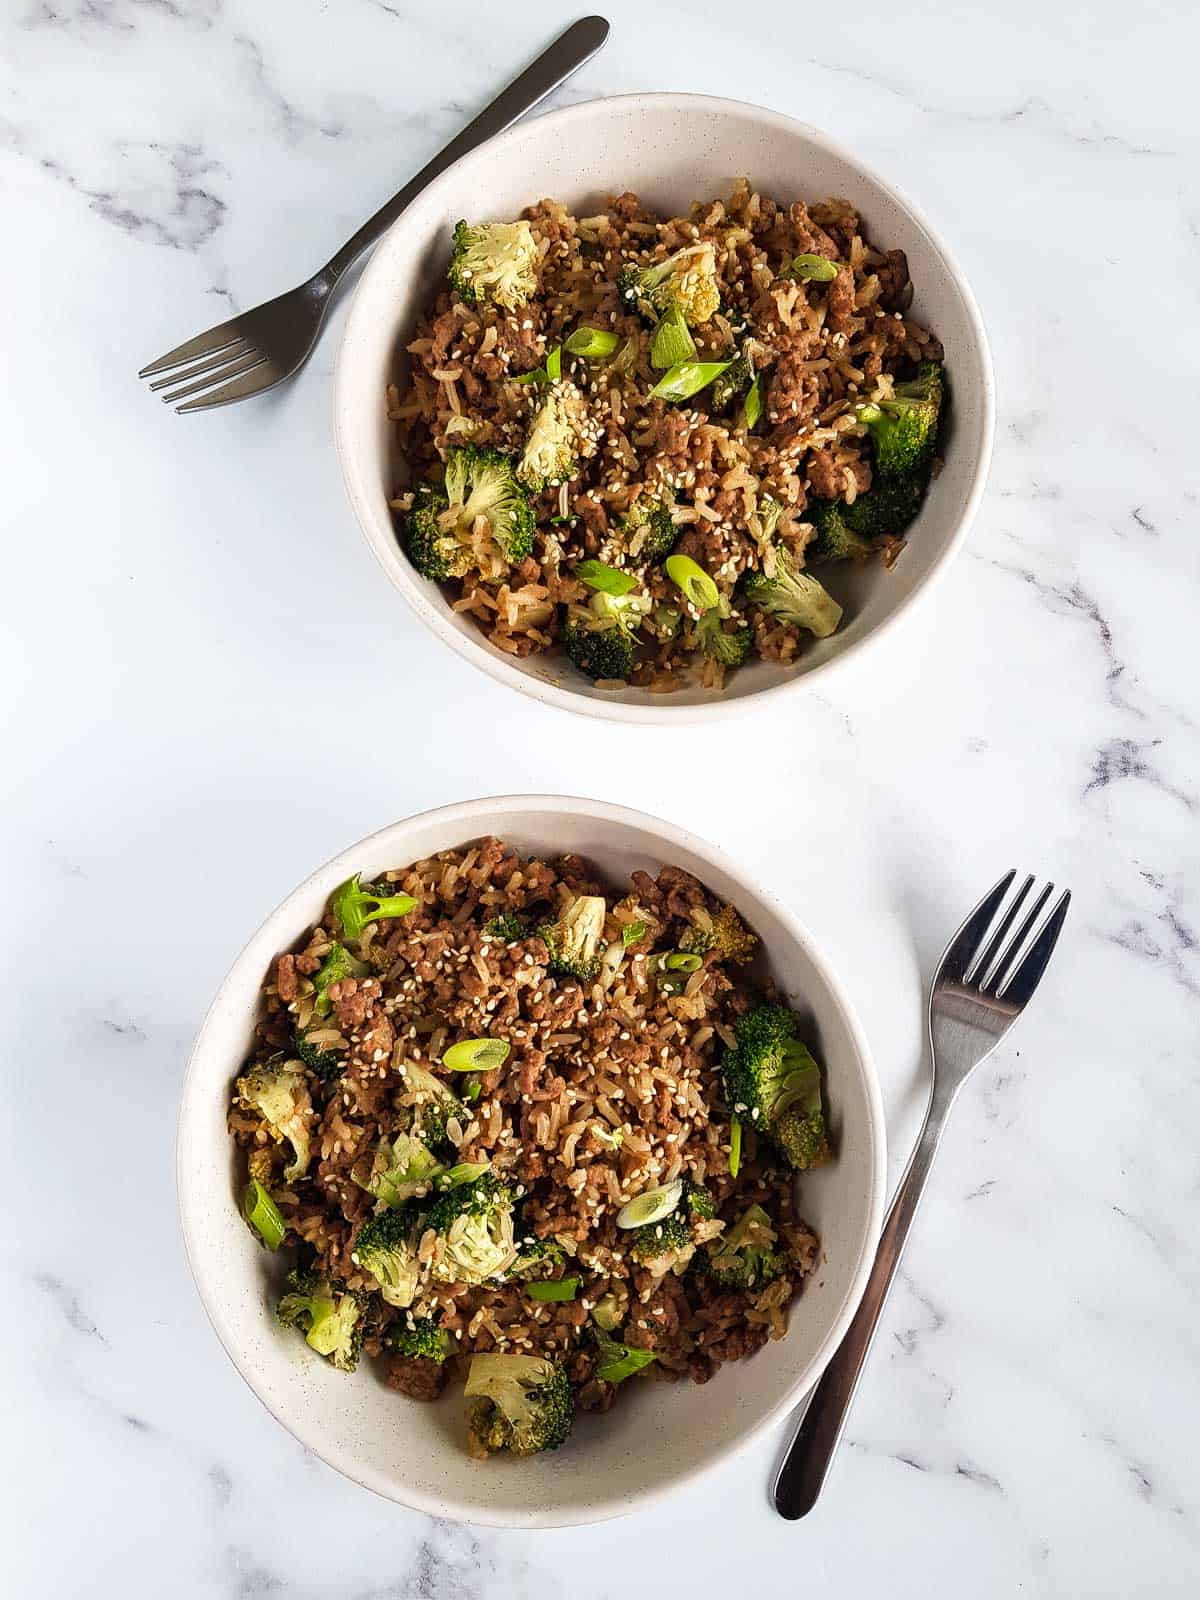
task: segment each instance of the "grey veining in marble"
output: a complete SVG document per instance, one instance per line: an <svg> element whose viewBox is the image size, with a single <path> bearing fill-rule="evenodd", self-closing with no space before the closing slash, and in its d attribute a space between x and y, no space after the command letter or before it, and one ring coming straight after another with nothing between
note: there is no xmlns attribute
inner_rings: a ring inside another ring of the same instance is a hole
<svg viewBox="0 0 1200 1600"><path fill-rule="evenodd" d="M164 347L302 278L528 60L564 19L538 0L437 9L384 0L13 0L0 19L5 584L3 797L7 896L2 1116L11 1218L1 1255L12 1357L2 1365L4 1573L14 1595L410 1600L761 1594L1177 1597L1200 1592L1200 1247L1195 1223L1200 1186L1200 732L1197 727L1200 490L1192 396L1200 351L1200 18L1186 3L811 9L760 0L752 26L710 8L611 6L612 42L562 98L671 87L758 100L823 126L878 166L937 221L973 281L995 346L1000 419L992 481L972 539L940 589L884 653L790 707L752 797L741 780L768 732L761 718L669 736L605 728L609 758L640 775L635 793L596 758L596 728L517 699L436 646L379 576L343 503L327 426L334 327L300 382L254 404L183 421L164 410L131 376ZM795 904L841 970L877 1052L898 1171L922 1105L921 982L956 916L1008 864L1049 872L1075 889L1073 924L1034 1010L962 1098L824 1501L810 1521L785 1527L765 1500L778 1435L650 1515L594 1529L535 1535L454 1528L368 1497L299 1448L240 1384L206 1324L182 1260L172 1188L174 1110L188 1045L214 987L249 929L316 861L393 817L476 792L567 788L647 805L721 842ZM445 731L470 716L470 749ZM313 759L335 728L337 759Z"/></svg>

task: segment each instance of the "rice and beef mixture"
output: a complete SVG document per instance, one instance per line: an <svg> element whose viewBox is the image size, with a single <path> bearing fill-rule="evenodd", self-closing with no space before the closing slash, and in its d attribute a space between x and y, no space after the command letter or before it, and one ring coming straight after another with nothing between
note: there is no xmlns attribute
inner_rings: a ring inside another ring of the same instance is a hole
<svg viewBox="0 0 1200 1600"><path fill-rule="evenodd" d="M407 389L388 389L388 415L396 425L402 476L392 502L399 536L421 574L446 585L455 610L469 614L496 648L520 657L562 646L571 664L602 684L634 683L664 693L691 682L719 689L727 671L756 656L784 663L840 625L842 608L823 582L839 562L894 561L936 469L945 395L940 342L908 314L912 291L904 252L877 248L847 201L784 205L754 192L743 179L727 199L698 202L687 217L658 218L625 193L593 217L577 217L545 199L512 222L457 226L446 283L415 330Z"/></svg>
<svg viewBox="0 0 1200 1600"><path fill-rule="evenodd" d="M681 868L635 873L626 893L611 892L583 858L526 859L494 837L361 883L357 876L333 893L321 922L275 963L265 983L254 1046L232 1093L228 1124L247 1161L246 1218L267 1247L295 1251L278 1316L337 1367L352 1371L363 1352L382 1361L388 1384L414 1399L436 1399L450 1380L466 1380L469 1449L529 1454L563 1443L575 1410L607 1410L630 1377L707 1381L721 1363L745 1357L786 1331L788 1307L817 1260L819 1242L794 1209L794 1174L830 1159L820 1068L768 984L751 986L745 975L758 941L739 916Z"/></svg>

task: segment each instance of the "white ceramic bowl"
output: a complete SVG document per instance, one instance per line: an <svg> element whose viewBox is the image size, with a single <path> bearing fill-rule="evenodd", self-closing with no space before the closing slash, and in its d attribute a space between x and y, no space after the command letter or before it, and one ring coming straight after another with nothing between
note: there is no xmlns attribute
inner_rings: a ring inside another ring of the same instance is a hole
<svg viewBox="0 0 1200 1600"><path fill-rule="evenodd" d="M503 1526L546 1527L602 1520L643 1506L722 1461L788 1410L817 1379L847 1326L864 1286L881 1225L886 1137L880 1095L862 1032L838 983L800 923L712 847L650 816L593 801L551 797L509 797L450 806L388 827L351 847L314 873L272 913L234 963L200 1031L186 1076L178 1130L177 1169L182 1226L189 1262L205 1308L230 1358L265 1406L303 1443L349 1477L391 1499L440 1517ZM789 1333L748 1360L723 1368L708 1385L645 1383L604 1416L582 1416L562 1451L532 1460L475 1462L465 1455L462 1390L456 1385L434 1406L408 1400L386 1389L368 1361L352 1377L336 1371L274 1322L272 1276L284 1268L256 1245L238 1212L239 1164L225 1126L229 1088L251 1041L259 987L274 955L287 948L316 920L330 891L356 870L368 877L493 832L524 851L546 855L578 850L618 885L635 869L678 864L737 905L761 936L775 980L808 1019L825 1065L838 1159L802 1181L803 1212L822 1237L822 1262L791 1311Z"/></svg>
<svg viewBox="0 0 1200 1600"><path fill-rule="evenodd" d="M692 95L642 94L589 102L521 123L461 160L419 195L378 245L353 298L337 363L334 388L336 441L346 487L358 521L386 573L432 632L492 677L550 704L625 721L678 722L742 710L747 699L798 687L879 639L946 565L965 537L984 488L993 433L993 380L986 338L975 301L950 252L928 223L887 182L819 131L777 113L742 103ZM779 200L847 197L858 207L877 245L906 250L915 290L912 313L941 336L954 397L945 468L933 486L897 567L838 572L829 585L846 607L846 620L835 636L813 643L792 666L757 661L733 674L721 694L693 687L665 697L639 688L599 691L557 655L519 660L492 648L472 622L452 612L443 593L416 573L398 545L387 501L394 484L394 444L383 406L384 387L405 369L404 349L420 312L444 274L451 228L458 219L509 219L539 197L551 196L587 215L605 195L631 189L665 216L685 212L694 199L723 195L740 174Z"/></svg>

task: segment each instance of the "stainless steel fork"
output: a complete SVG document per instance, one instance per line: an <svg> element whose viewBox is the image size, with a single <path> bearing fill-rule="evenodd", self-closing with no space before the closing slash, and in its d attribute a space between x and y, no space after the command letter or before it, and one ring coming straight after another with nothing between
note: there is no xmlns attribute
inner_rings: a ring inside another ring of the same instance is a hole
<svg viewBox="0 0 1200 1600"><path fill-rule="evenodd" d="M1071 897L1065 890L1040 923L1054 886L1047 883L1021 916L1035 881L1030 875L1005 908L1017 872L1010 870L980 902L948 944L935 975L929 1002L929 1028L933 1065L932 1093L921 1133L885 1223L866 1291L847 1333L817 1386L776 1479L773 1498L780 1515L793 1521L814 1507L840 1440L847 1414L949 1113L959 1090L973 1068L989 1055L1025 1007L1046 968L1064 923Z"/></svg>
<svg viewBox="0 0 1200 1600"><path fill-rule="evenodd" d="M182 414L225 405L263 392L296 373L314 347L335 287L353 261L387 229L419 192L463 155L499 133L535 107L602 47L610 29L603 17L589 16L573 24L521 75L350 238L321 270L299 287L212 328L172 350L138 372L141 379L163 373L149 387L169 390L160 397L167 403L184 400L176 409Z"/></svg>

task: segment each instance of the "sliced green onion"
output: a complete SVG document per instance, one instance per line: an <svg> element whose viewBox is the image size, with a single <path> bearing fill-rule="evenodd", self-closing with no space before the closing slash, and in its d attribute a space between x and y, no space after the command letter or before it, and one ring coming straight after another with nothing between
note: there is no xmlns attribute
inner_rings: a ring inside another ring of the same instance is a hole
<svg viewBox="0 0 1200 1600"><path fill-rule="evenodd" d="M281 1213L268 1191L258 1180L252 1178L247 1185L243 1202L243 1211L246 1219L261 1238L268 1249L273 1251L278 1248L286 1233L286 1226Z"/></svg>
<svg viewBox="0 0 1200 1600"><path fill-rule="evenodd" d="M697 362L688 360L680 362L671 367L649 392L650 396L676 402L686 400L697 394L724 372L733 362Z"/></svg>
<svg viewBox="0 0 1200 1600"><path fill-rule="evenodd" d="M761 416L763 407L762 390L762 379L760 374L754 380L744 399L739 418L739 425L744 427L749 431L755 427Z"/></svg>
<svg viewBox="0 0 1200 1600"><path fill-rule="evenodd" d="M482 1091L482 1085L479 1077L471 1077L461 1092L464 1100L471 1103L478 1101Z"/></svg>
<svg viewBox="0 0 1200 1600"><path fill-rule="evenodd" d="M593 559L589 559L579 563L574 569L573 575L595 591L616 596L624 595L636 587L636 578L628 573Z"/></svg>
<svg viewBox="0 0 1200 1600"><path fill-rule="evenodd" d="M828 282L835 280L838 273L838 263L817 254L802 253L795 256L783 270L780 276L793 278L803 281Z"/></svg>
<svg viewBox="0 0 1200 1600"><path fill-rule="evenodd" d="M669 369L693 359L696 353L696 346L689 329L682 308L676 304L672 306L659 322L652 337L650 352L651 366L657 370Z"/></svg>
<svg viewBox="0 0 1200 1600"><path fill-rule="evenodd" d="M543 1302L561 1302L574 1300L577 1296L581 1279L577 1277L537 1281L527 1284L525 1291L529 1298Z"/></svg>
<svg viewBox="0 0 1200 1600"><path fill-rule="evenodd" d="M537 384L558 382L561 377L562 347L556 347L548 353L544 365L516 377L512 381L518 384Z"/></svg>
<svg viewBox="0 0 1200 1600"><path fill-rule="evenodd" d="M483 1176L489 1169L489 1162L465 1162L456 1164L435 1179L436 1185L439 1189L450 1189L470 1183Z"/></svg>
<svg viewBox="0 0 1200 1600"><path fill-rule="evenodd" d="M484 1038L460 1041L449 1048L441 1058L443 1065L453 1071L481 1072L490 1071L502 1065L510 1053L510 1043L501 1039Z"/></svg>
<svg viewBox="0 0 1200 1600"><path fill-rule="evenodd" d="M639 942L644 938L646 931L646 924L642 921L635 921L625 925L622 931L622 943L626 949Z"/></svg>
<svg viewBox="0 0 1200 1600"><path fill-rule="evenodd" d="M740 1120L736 1116L731 1119L730 1131L729 1171L731 1176L736 1178L740 1168L742 1133Z"/></svg>
<svg viewBox="0 0 1200 1600"><path fill-rule="evenodd" d="M669 970L677 970L691 972L698 970L702 965L702 957L696 953L676 952L666 953L664 960L664 966Z"/></svg>
<svg viewBox="0 0 1200 1600"><path fill-rule="evenodd" d="M696 610L705 612L717 606L721 597L713 579L689 556L676 554L667 558L665 565L668 575Z"/></svg>
<svg viewBox="0 0 1200 1600"><path fill-rule="evenodd" d="M615 1219L617 1227L627 1230L658 1222L676 1210L681 1199L683 1190L682 1180L677 1179L670 1183L646 1190L626 1203L619 1211Z"/></svg>
<svg viewBox="0 0 1200 1600"><path fill-rule="evenodd" d="M618 1383L641 1370L656 1359L654 1351L628 1346L606 1339L602 1347L603 1355L602 1363L596 1368L596 1377L608 1382Z"/></svg>
<svg viewBox="0 0 1200 1600"><path fill-rule="evenodd" d="M602 360L612 355L618 349L619 337L615 333L583 325L568 337L565 343L565 348L568 353L579 356L587 360Z"/></svg>

